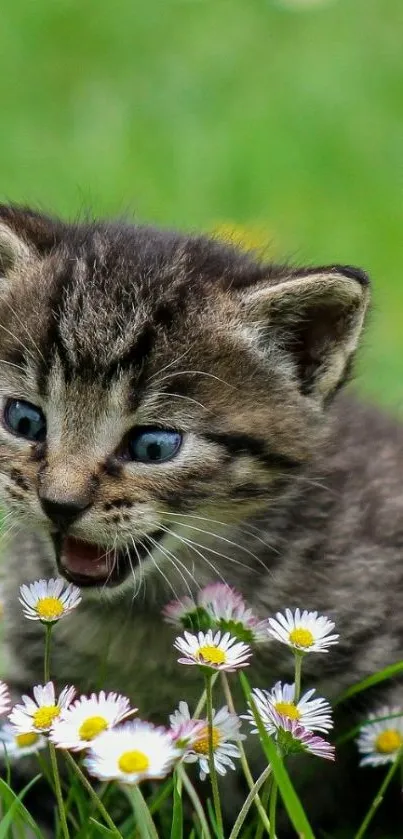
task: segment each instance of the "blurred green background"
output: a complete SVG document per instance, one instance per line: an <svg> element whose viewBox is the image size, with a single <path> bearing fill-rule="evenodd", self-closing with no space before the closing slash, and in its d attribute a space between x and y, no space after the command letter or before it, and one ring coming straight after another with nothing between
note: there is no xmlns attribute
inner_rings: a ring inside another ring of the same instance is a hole
<svg viewBox="0 0 403 839"><path fill-rule="evenodd" d="M27 203L71 217L86 212L135 216L138 220L208 230L220 223L245 225L265 231L273 258L289 258L297 261L358 263L368 268L375 282L375 304L362 358L358 386L369 395L403 413L403 288L401 280L403 253L403 0L336 0L308 5L306 0L287 5L279 0L148 0L8 0L2 6L0 25L1 130L0 135L0 199Z"/></svg>

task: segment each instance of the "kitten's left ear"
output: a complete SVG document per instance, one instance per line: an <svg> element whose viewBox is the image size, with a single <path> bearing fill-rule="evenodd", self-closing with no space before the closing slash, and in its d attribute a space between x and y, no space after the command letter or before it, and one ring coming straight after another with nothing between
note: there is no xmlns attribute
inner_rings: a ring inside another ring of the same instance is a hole
<svg viewBox="0 0 403 839"><path fill-rule="evenodd" d="M41 256L50 251L60 239L62 228L62 224L42 214L23 207L4 205L0 205L0 276L8 277L13 273L19 271L28 261Z"/></svg>
<svg viewBox="0 0 403 839"><path fill-rule="evenodd" d="M32 256L31 251L27 244L8 227L0 221L0 278L7 278L30 260Z"/></svg>
<svg viewBox="0 0 403 839"><path fill-rule="evenodd" d="M302 392L323 401L335 391L345 380L358 343L369 301L369 279L362 270L349 267L336 266L292 272L276 280L261 281L241 290L242 306L248 320L259 324L259 330L268 342L271 336L279 348L293 361Z"/></svg>

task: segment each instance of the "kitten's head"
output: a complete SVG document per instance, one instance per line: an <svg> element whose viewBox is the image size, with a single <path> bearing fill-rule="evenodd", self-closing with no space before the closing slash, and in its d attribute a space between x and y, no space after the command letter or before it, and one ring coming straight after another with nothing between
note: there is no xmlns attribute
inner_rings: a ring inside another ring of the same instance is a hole
<svg viewBox="0 0 403 839"><path fill-rule="evenodd" d="M139 563L150 569L173 557L168 537L172 532L183 547L193 539L192 561L203 562L201 546L213 521L237 521L275 501L295 482L319 445L328 402L344 380L356 348L368 300L368 280L360 270L339 266L299 270L265 264L217 241L136 226L104 223L68 225L24 209L0 207L0 486L2 502L18 516L44 528L53 539L59 572L82 585L120 584Z"/></svg>

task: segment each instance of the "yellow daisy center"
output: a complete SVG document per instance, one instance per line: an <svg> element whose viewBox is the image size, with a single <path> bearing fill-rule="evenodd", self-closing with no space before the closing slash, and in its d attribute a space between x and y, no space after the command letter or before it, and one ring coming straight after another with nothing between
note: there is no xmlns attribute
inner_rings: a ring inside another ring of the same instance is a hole
<svg viewBox="0 0 403 839"><path fill-rule="evenodd" d="M193 749L197 754L208 755L209 749L208 727L206 726L201 732L200 736L192 746ZM221 739L221 735L219 729L213 726L212 733L212 741L213 751L215 751L219 744Z"/></svg>
<svg viewBox="0 0 403 839"><path fill-rule="evenodd" d="M150 762L148 756L143 752L136 750L132 750L123 753L118 760L118 766L121 771L128 774L141 772L145 772L149 768Z"/></svg>
<svg viewBox="0 0 403 839"><path fill-rule="evenodd" d="M108 722L104 717L98 716L93 716L86 719L82 724L79 729L78 733L81 740L85 740L89 741L93 739L97 736L102 732L106 730L108 726Z"/></svg>
<svg viewBox="0 0 403 839"><path fill-rule="evenodd" d="M381 733L377 738L375 742L375 749L382 754L390 754L398 750L403 744L403 738L399 731L395 729L388 729Z"/></svg>
<svg viewBox="0 0 403 839"><path fill-rule="evenodd" d="M29 733L21 734L15 736L15 742L19 748L23 748L31 746L35 744L39 740L39 735L33 732Z"/></svg>
<svg viewBox="0 0 403 839"><path fill-rule="evenodd" d="M292 720L300 720L301 715L298 709L294 703L290 702L278 702L275 704L275 708L278 713Z"/></svg>
<svg viewBox="0 0 403 839"><path fill-rule="evenodd" d="M56 705L51 705L40 707L33 715L33 723L35 728L43 730L49 728L53 722L53 721L60 713L60 707Z"/></svg>
<svg viewBox="0 0 403 839"><path fill-rule="evenodd" d="M221 664L226 662L226 656L224 651L212 645L206 645L199 648L197 652L197 657L204 662L211 664Z"/></svg>
<svg viewBox="0 0 403 839"><path fill-rule="evenodd" d="M303 628L296 628L290 632L289 637L290 642L300 647L309 648L314 644L314 637L312 633L308 630Z"/></svg>
<svg viewBox="0 0 403 839"><path fill-rule="evenodd" d="M60 600L56 597L50 597L44 597L39 599L36 606L36 610L40 618L48 620L57 619L62 615L64 611L64 607Z"/></svg>

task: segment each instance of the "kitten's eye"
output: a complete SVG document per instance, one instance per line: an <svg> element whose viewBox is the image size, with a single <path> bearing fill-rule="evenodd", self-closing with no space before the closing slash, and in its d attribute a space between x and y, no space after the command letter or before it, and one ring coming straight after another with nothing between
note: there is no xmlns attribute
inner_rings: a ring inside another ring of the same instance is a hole
<svg viewBox="0 0 403 839"><path fill-rule="evenodd" d="M154 428L133 429L129 436L127 448L129 458L135 461L139 461L145 463L160 463L172 459L177 453L180 447L182 440L182 436L179 432Z"/></svg>
<svg viewBox="0 0 403 839"><path fill-rule="evenodd" d="M28 402L16 399L8 399L5 406L3 417L6 426L13 434L31 441L40 442L46 438L46 421L42 412L39 408Z"/></svg>

